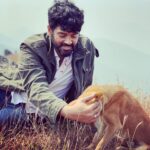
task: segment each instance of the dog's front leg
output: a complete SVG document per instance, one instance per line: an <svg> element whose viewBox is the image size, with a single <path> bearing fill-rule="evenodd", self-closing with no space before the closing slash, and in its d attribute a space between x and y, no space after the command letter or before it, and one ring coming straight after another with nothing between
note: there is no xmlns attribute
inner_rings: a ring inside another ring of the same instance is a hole
<svg viewBox="0 0 150 150"><path fill-rule="evenodd" d="M101 117L100 116L94 124L97 130L97 131L94 136L92 142L86 149L91 149L95 147L101 139L103 135L103 133L105 126L104 122L103 122Z"/></svg>
<svg viewBox="0 0 150 150"><path fill-rule="evenodd" d="M115 126L111 124L112 125L108 124L110 125L107 125L106 130L103 132L105 132L104 135L96 147L96 149L94 150L103 150L104 148L112 138L116 131L119 129L118 126Z"/></svg>

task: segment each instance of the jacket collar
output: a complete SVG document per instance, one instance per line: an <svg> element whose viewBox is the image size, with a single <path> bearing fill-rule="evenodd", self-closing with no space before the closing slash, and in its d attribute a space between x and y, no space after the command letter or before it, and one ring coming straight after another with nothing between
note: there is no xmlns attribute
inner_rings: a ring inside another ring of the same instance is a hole
<svg viewBox="0 0 150 150"><path fill-rule="evenodd" d="M47 50L48 48L47 54L49 61L49 63L55 65L56 64L56 60L54 56L54 47L52 43L50 35L49 37L47 33L46 38L46 42L48 43L47 46Z"/></svg>
<svg viewBox="0 0 150 150"><path fill-rule="evenodd" d="M74 53L73 54L75 59L78 60L84 59L86 56L90 54L90 51L85 47L81 44L80 37L77 44L75 47Z"/></svg>

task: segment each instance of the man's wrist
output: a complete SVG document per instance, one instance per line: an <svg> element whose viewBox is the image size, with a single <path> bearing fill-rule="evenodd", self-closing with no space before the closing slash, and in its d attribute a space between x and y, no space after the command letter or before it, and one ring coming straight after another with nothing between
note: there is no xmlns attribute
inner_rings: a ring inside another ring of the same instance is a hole
<svg viewBox="0 0 150 150"><path fill-rule="evenodd" d="M60 116L64 117L65 119L67 114L66 107L68 106L64 106L60 111Z"/></svg>
<svg viewBox="0 0 150 150"><path fill-rule="evenodd" d="M64 106L60 111L60 116L61 116L67 119L70 119L70 113L68 105Z"/></svg>

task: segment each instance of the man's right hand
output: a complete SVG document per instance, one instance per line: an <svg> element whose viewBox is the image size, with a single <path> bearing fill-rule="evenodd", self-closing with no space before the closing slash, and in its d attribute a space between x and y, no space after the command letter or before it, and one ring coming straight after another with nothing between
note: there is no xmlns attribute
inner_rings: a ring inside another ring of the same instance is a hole
<svg viewBox="0 0 150 150"><path fill-rule="evenodd" d="M65 118L72 120L74 120L85 123L91 123L96 121L100 114L101 104L100 102L95 102L89 105L89 104L86 103L95 97L95 95L92 95L85 98L83 98L81 99L82 98L73 101L67 105L62 108L60 112L61 113L59 114Z"/></svg>

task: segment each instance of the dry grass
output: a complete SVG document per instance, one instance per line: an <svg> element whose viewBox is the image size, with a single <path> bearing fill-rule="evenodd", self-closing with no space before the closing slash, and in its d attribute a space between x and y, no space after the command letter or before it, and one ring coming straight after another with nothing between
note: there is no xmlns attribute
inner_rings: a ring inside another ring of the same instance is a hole
<svg viewBox="0 0 150 150"><path fill-rule="evenodd" d="M39 124L41 125L28 126L24 127L19 133L14 132L8 135L7 135L5 131L5 135L4 137L1 133L0 138L0 149L9 150L19 150L23 149L32 150L63 150L61 149L68 150L73 150L71 149L77 150L82 148L88 144L92 138L93 134L92 135L93 132L91 128L91 126L86 125L73 122L60 122L63 123L56 126L58 127L53 128L47 125ZM12 128L11 131L13 130Z"/></svg>
<svg viewBox="0 0 150 150"><path fill-rule="evenodd" d="M27 124L19 132L13 129L8 130L2 133L1 131L0 135L0 149L5 150L81 150L85 149L85 147L89 145L93 137L95 130L93 126L78 123L76 122L64 121L60 121L55 127L51 127L48 122L44 124L40 122L36 123L35 122L31 125ZM150 96L146 96L141 93L137 93L137 96L140 102L143 106L146 111L150 114ZM116 138L114 138L107 147L106 149L109 150L114 150L115 145L118 145Z"/></svg>

